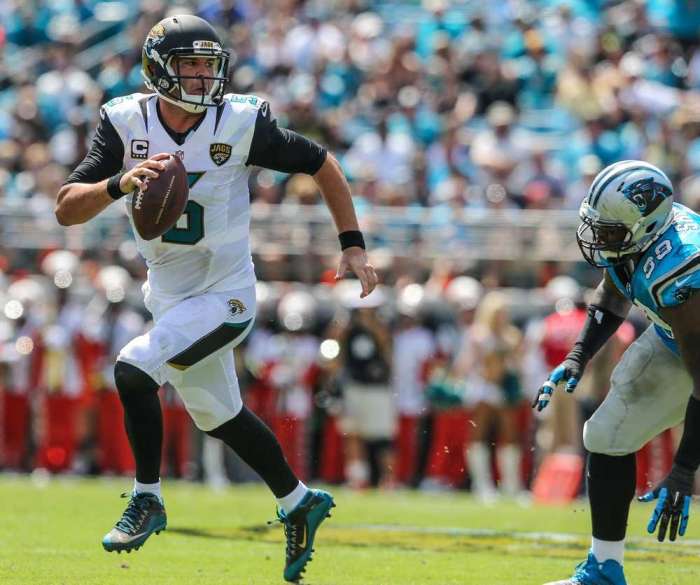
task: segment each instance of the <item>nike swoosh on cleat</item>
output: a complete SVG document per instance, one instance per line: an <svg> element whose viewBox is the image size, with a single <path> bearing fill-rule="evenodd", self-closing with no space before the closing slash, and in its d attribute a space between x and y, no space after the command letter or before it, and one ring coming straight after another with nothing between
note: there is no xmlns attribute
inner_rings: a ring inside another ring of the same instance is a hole
<svg viewBox="0 0 700 585"><path fill-rule="evenodd" d="M132 536L128 535L125 536L127 536L129 540L123 540L119 539L116 543L112 541L112 544L119 544L126 545L143 536L144 535L148 534L148 531L143 532Z"/></svg>

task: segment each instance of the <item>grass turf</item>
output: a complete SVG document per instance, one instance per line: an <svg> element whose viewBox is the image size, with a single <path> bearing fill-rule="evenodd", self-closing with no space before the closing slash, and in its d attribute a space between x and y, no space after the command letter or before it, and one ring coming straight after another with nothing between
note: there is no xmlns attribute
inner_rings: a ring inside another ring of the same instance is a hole
<svg viewBox="0 0 700 585"><path fill-rule="evenodd" d="M236 486L218 493L196 484L166 482L164 492L169 519L168 531L151 537L142 550L128 554L104 553L99 541L117 519L126 503L118 494L131 488L128 480L81 480L57 477L47 483L0 475L0 582L4 585L262 585L283 583L284 544L281 526L265 524L275 516L272 496L261 486ZM589 519L585 502L563 507L524 506L508 500L487 508L466 495L404 492L358 494L331 488L339 506L317 534L315 560L307 566L305 583L312 585L535 585L570 576L574 565L584 558L588 545ZM696 585L700 580L700 519L692 516L686 537L675 543L659 544L644 529L652 505L634 504L630 521L626 571L629 585Z"/></svg>

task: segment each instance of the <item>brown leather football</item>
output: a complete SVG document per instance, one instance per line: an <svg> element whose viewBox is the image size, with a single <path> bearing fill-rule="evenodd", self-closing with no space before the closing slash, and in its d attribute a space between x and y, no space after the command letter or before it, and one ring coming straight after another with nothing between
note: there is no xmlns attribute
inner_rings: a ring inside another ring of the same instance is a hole
<svg viewBox="0 0 700 585"><path fill-rule="evenodd" d="M144 189L135 192L132 199L132 214L135 228L144 240L151 240L161 236L175 225L184 211L187 204L189 191L187 175L184 165L178 156L170 155L170 157L160 161L165 165L165 169L159 173L158 178L145 180Z"/></svg>

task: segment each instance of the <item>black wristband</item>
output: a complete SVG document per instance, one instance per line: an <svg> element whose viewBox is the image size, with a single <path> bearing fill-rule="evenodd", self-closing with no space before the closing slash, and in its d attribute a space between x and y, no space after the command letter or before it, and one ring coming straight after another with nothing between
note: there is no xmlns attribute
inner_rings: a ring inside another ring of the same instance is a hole
<svg viewBox="0 0 700 585"><path fill-rule="evenodd" d="M350 247L357 246L365 250L365 244L363 236L361 231L357 230L347 231L341 232L338 236L341 246L341 250L344 250Z"/></svg>
<svg viewBox="0 0 700 585"><path fill-rule="evenodd" d="M121 191L120 185L120 181L123 176L126 172L120 172L109 179L107 183L107 191L109 195L112 199L117 200L121 198L127 194Z"/></svg>
<svg viewBox="0 0 700 585"><path fill-rule="evenodd" d="M700 465L700 401L691 395L687 406L683 433L675 458L675 463L695 473Z"/></svg>

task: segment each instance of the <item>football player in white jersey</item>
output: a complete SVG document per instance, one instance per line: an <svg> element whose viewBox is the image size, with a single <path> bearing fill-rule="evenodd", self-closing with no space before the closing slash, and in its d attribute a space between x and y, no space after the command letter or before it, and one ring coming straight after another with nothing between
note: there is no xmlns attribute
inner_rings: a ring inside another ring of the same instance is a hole
<svg viewBox="0 0 700 585"><path fill-rule="evenodd" d="M657 501L646 530L664 540L667 533L671 542L684 535L688 524L695 475L700 465L700 265L700 216L673 200L673 187L667 176L658 168L643 161L631 160L612 164L597 175L580 207L577 239L584 258L591 264L604 269L604 276L588 309L588 317L574 346L561 364L555 368L544 383L533 405L541 410L548 406L553 391L560 385L573 393L587 364L624 321L632 303L644 311L652 324L626 351L611 375L609 395L584 425L583 442L588 452L587 481L592 523L592 545L587 558L576 567L573 577L547 585L626 585L623 560L628 514L636 483L635 453L658 434L684 421L684 431L669 474L660 484L639 499L646 502Z"/></svg>
<svg viewBox="0 0 700 585"><path fill-rule="evenodd" d="M56 217L63 226L88 222L117 199L125 199L129 211L132 194L160 172L165 153L179 153L187 170L190 189L189 201L181 220L160 238L146 242L135 233L137 244L148 265L148 279L144 286L145 304L154 316L154 328L124 346L115 364L115 380L125 412L125 423L136 462L135 486L124 514L102 541L106 551L138 549L152 533L166 529L166 516L160 489L162 421L157 389L167 381L177 389L197 427L226 443L262 477L277 498L279 519L283 523L287 541L284 579L296 582L310 559L316 530L334 504L330 493L305 487L291 470L273 433L242 404L231 349L249 333L255 318L255 278L249 243L249 196L247 182L251 164L289 173L303 172L312 175L325 199L337 227L342 251L337 278L350 269L362 282L362 297L372 293L378 278L368 261L347 183L336 159L319 145L291 131L277 127L268 103L258 98L224 93L229 57L214 29L205 20L189 15L168 17L152 27L143 46L142 69L150 94L132 94L104 104L91 149L58 193Z"/></svg>

